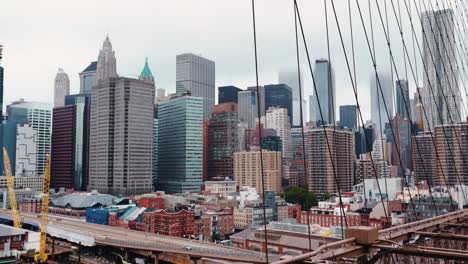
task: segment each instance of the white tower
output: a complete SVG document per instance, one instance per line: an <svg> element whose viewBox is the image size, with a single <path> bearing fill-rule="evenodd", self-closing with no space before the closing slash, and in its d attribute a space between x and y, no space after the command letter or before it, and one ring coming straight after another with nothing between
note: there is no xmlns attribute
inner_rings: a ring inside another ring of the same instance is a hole
<svg viewBox="0 0 468 264"><path fill-rule="evenodd" d="M54 87L54 107L59 107L64 106L65 98L65 96L69 95L70 91L70 81L68 76L64 71L62 68L59 68L57 74L55 78Z"/></svg>

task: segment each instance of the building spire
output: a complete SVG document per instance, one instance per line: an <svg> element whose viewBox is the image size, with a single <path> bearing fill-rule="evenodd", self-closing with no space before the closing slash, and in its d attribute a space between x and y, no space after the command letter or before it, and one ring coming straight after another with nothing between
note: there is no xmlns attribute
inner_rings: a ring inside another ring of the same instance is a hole
<svg viewBox="0 0 468 264"><path fill-rule="evenodd" d="M117 78L118 76L116 70L116 62L115 53L112 49L112 45L109 38L107 33L102 48L99 53L96 72L95 84L99 84L99 81L106 80L110 78Z"/></svg>
<svg viewBox="0 0 468 264"><path fill-rule="evenodd" d="M139 78L140 80L149 81L154 83L154 77L149 67L148 62L148 57L145 58L145 63L143 68L140 74Z"/></svg>

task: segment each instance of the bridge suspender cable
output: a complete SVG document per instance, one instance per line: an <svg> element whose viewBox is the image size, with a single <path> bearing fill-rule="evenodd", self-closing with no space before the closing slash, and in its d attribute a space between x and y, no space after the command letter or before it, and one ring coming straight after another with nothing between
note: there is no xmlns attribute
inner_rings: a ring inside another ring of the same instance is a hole
<svg viewBox="0 0 468 264"><path fill-rule="evenodd" d="M260 158L262 186L262 196L263 200L262 204L264 225L265 250L266 263L269 263L268 254L268 249L267 226L266 208L265 199L265 183L263 161L263 156L261 144L262 137L261 114L260 92L261 90L259 87L258 66L257 49L256 30L255 7L255 0L251 0L252 16L253 35L254 45L254 54L255 64L256 86L256 91L258 122L258 127L260 151Z"/></svg>

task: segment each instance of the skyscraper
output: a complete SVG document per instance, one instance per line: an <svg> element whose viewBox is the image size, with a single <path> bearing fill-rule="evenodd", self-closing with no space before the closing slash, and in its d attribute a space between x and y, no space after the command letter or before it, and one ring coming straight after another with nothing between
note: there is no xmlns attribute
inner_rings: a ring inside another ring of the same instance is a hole
<svg viewBox="0 0 468 264"><path fill-rule="evenodd" d="M103 46L99 53L97 62L96 67L96 72L94 80L94 84L98 84L102 81L107 81L111 78L117 78L118 76L116 70L116 62L115 53L112 49L112 45L110 41L108 36L106 36Z"/></svg>
<svg viewBox="0 0 468 264"><path fill-rule="evenodd" d="M308 138L307 142L308 146L308 182L309 190L318 195L323 195L326 193L334 193L338 191L335 174L338 180L341 191L351 191L354 177L354 162L355 158L354 141L354 132L347 130L335 129L332 127L326 127L325 130L322 128L316 128L307 133ZM328 145L326 140L328 137Z"/></svg>
<svg viewBox="0 0 468 264"><path fill-rule="evenodd" d="M177 55L176 60L176 92L179 97L185 93L189 93L194 96L203 98L203 119L210 119L215 102L215 62L197 55L189 53Z"/></svg>
<svg viewBox="0 0 468 264"><path fill-rule="evenodd" d="M215 105L208 127L208 178L211 180L222 180L227 177L233 178L233 153L237 151L238 147L238 132L237 103L229 102Z"/></svg>
<svg viewBox="0 0 468 264"><path fill-rule="evenodd" d="M303 87L302 71L300 71L301 78L299 84L299 77L296 69L292 69L288 70L284 70L279 72L278 83L282 83L288 85L292 90L293 103L292 116L292 125L296 126L300 126L300 106L301 108L300 88L302 89L301 94L303 99L305 98ZM303 122L305 122L305 110L306 112L305 100L303 100L302 110L304 114L303 116L304 118Z"/></svg>
<svg viewBox="0 0 468 264"><path fill-rule="evenodd" d="M411 107L409 95L408 81L406 80L398 80L395 82L396 96L396 114L403 118L408 118L408 120L411 116Z"/></svg>
<svg viewBox="0 0 468 264"><path fill-rule="evenodd" d="M95 189L101 192L122 195L128 195L145 193L153 190L152 182L153 126L154 104L154 83L150 81L140 80L122 77L117 77L116 68L116 62L109 38L107 36L99 55L96 76L96 85L92 87L90 118L89 172L89 182L88 189Z"/></svg>
<svg viewBox="0 0 468 264"><path fill-rule="evenodd" d="M315 82L317 93L312 101L316 114L317 120L313 121L322 121L326 124L331 124L335 123L336 117L335 118L336 98L336 92L334 71L330 63L325 59L318 59L315 63L315 67L314 71L315 77ZM317 100L317 96L320 103L321 112L322 112L324 120L320 120L321 118Z"/></svg>
<svg viewBox="0 0 468 264"><path fill-rule="evenodd" d="M340 124L342 127L346 127L352 130L356 130L358 127L357 117L358 118L356 105L342 105L344 106L340 106Z"/></svg>
<svg viewBox="0 0 468 264"><path fill-rule="evenodd" d="M398 114L392 119L393 125L393 129L396 138L392 145L393 148L392 153L392 164L398 167L398 174L403 177L401 168L402 166L403 170L410 169L412 168L412 161L411 154L412 156L411 147L411 124L407 118L401 118Z"/></svg>
<svg viewBox="0 0 468 264"><path fill-rule="evenodd" d="M16 176L36 176L37 149L37 134L33 127L27 123L23 124L17 124L16 150Z"/></svg>
<svg viewBox="0 0 468 264"><path fill-rule="evenodd" d="M380 130L385 128L385 124L389 122L389 118L392 118L394 114L393 101L393 88L392 79L389 74L380 72L377 79L375 73L371 73L370 93L371 115L371 119L374 124L376 124L375 130L378 138L380 137ZM387 116L386 107L388 110L388 114Z"/></svg>
<svg viewBox="0 0 468 264"><path fill-rule="evenodd" d="M76 190L82 190L82 178L74 178L75 167L74 158L75 155L74 150L75 144L74 140L75 112L76 110L74 105L70 105L66 106L56 107L53 110L53 122L52 127L53 127L51 140L52 144L51 151L51 166L50 170L51 176L51 188L58 188L63 187L68 188L73 188Z"/></svg>
<svg viewBox="0 0 468 264"><path fill-rule="evenodd" d="M80 83L80 94L90 94L91 92L92 86L94 85L97 66L97 61L93 61L81 72L79 73Z"/></svg>
<svg viewBox="0 0 468 264"><path fill-rule="evenodd" d="M161 103L158 108L159 131L158 138L158 182L157 189L165 191L169 193L180 193L188 191L194 192L198 192L203 182L203 177L202 173L203 167L203 137L202 139L203 129L202 125L203 117L203 98L191 96L181 96Z"/></svg>
<svg viewBox="0 0 468 264"><path fill-rule="evenodd" d="M270 128L276 130L276 135L280 137L282 142L282 156L284 160L291 160L292 158L291 131L290 122L288 114L288 110L284 108L270 107L266 113L266 128Z"/></svg>
<svg viewBox="0 0 468 264"><path fill-rule="evenodd" d="M11 160L12 173L15 174L16 164L17 130L18 125L24 124L28 124L35 130L37 137L36 145L37 149L37 154L36 171L37 175L42 175L45 167L46 155L50 153L51 139L51 123L52 107L50 104L34 102L25 102L23 99L7 106L7 112L8 118L3 127L3 137L4 145L7 149Z"/></svg>
<svg viewBox="0 0 468 264"><path fill-rule="evenodd" d="M448 66L456 60L455 51L449 52L445 49L451 45L456 51L457 47L455 44L453 9L446 9L435 12L431 11L422 13L423 45L423 64L428 73L423 75L423 83L424 87L423 92L424 98L423 106L425 107L429 120L424 125L425 130L429 130L440 124L450 124L452 120L456 123L460 121L460 108L461 98L458 83L458 70Z"/></svg>
<svg viewBox="0 0 468 264"><path fill-rule="evenodd" d="M242 91L238 93L238 120L239 122L247 124L248 128L251 129L255 128L255 121L258 116L257 101L257 96L255 91L248 90L246 91Z"/></svg>
<svg viewBox="0 0 468 264"><path fill-rule="evenodd" d="M64 71L63 69L59 68L55 78L54 85L54 107L59 107L64 106L65 96L69 95L70 91L70 81L68 76Z"/></svg>
<svg viewBox="0 0 468 264"><path fill-rule="evenodd" d="M0 43L0 121L3 121L3 102L4 84L4 69L2 66L3 51L3 47ZM3 152L0 156L1 157L3 156ZM0 144L2 146L3 144ZM0 142L1 143L1 140Z"/></svg>
<svg viewBox="0 0 468 264"><path fill-rule="evenodd" d="M438 162L435 162L436 155L435 154L435 147L432 141L432 132L421 132L416 135L412 137L413 166L415 182L427 181L431 186L436 186L443 183L439 183L439 176L437 178L435 169L439 166Z"/></svg>
<svg viewBox="0 0 468 264"><path fill-rule="evenodd" d="M287 109L287 113L289 117L290 124L292 125L292 115L293 107L292 88L285 84L273 84L264 86L265 96L265 112L271 107L283 108Z"/></svg>
<svg viewBox="0 0 468 264"><path fill-rule="evenodd" d="M223 87L218 87L218 104L226 103L229 102L238 103L238 93L242 91L243 90L239 88L234 86L221 86Z"/></svg>
<svg viewBox="0 0 468 264"><path fill-rule="evenodd" d="M281 193L282 189L281 181L282 177L282 165L281 152L265 150L263 150L261 154L258 149L253 149L249 151L243 151L234 153L234 177L237 187L241 188L245 186L254 187L260 194L263 190L262 185L262 175L260 167L260 160L263 159L263 171L265 191L273 191L277 193Z"/></svg>

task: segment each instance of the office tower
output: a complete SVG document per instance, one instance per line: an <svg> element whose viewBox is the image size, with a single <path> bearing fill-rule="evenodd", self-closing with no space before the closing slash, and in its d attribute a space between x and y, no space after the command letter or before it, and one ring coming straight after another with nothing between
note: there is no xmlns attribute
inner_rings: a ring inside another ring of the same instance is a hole
<svg viewBox="0 0 468 264"><path fill-rule="evenodd" d="M37 175L42 175L45 167L46 155L50 153L51 139L51 124L52 106L46 103L32 102L25 102L23 99L7 106L7 111L8 119L3 126L3 138L4 146L8 151L11 162L12 173L16 174L16 146L17 130L18 124L29 124L36 132L37 137L36 144L37 149L36 164L36 171Z"/></svg>
<svg viewBox="0 0 468 264"><path fill-rule="evenodd" d="M451 125L452 124L434 126L433 134L435 139L437 151L441 165L442 166L435 166L435 172L432 174L437 176L439 185L447 185L452 186L460 184L468 184L468 164L467 166L468 158L468 123L464 122L463 123ZM445 181L443 178L445 175Z"/></svg>
<svg viewBox="0 0 468 264"><path fill-rule="evenodd" d="M89 166L89 190L95 189L103 193L109 193L119 195L129 195L145 193L153 190L152 181L153 126L154 106L153 101L155 91L153 82L122 77L118 78L115 69L115 56L107 36L99 55L96 76L96 84L92 89L91 98L90 121Z"/></svg>
<svg viewBox="0 0 468 264"><path fill-rule="evenodd" d="M256 121L255 121L258 116L257 101L257 96L255 91L248 90L244 91L238 93L238 121L247 124L248 128L253 129L255 128Z"/></svg>
<svg viewBox="0 0 468 264"><path fill-rule="evenodd" d="M362 154L368 153L372 151L374 142L376 137L375 136L376 131L375 131L373 122L367 121L364 126L364 128L360 127L359 127L357 131L355 131L355 152L357 157L358 157Z"/></svg>
<svg viewBox="0 0 468 264"><path fill-rule="evenodd" d="M336 119L335 117L336 99L336 92L334 70L330 63L325 59L316 60L314 72L315 76L315 84L317 92L316 96L312 102L314 105L314 109L316 113L317 120L312 121L324 121L320 123L330 124L334 124ZM320 113L320 109L323 115L324 120L320 120L321 118ZM320 108L317 100L317 96L320 103Z"/></svg>
<svg viewBox="0 0 468 264"><path fill-rule="evenodd" d="M292 96L292 89L285 84L273 84L264 86L265 96L265 108L266 112L270 107L284 108L288 110L287 111L289 117L290 125L292 125L292 113L293 109L292 104L293 101Z"/></svg>
<svg viewBox="0 0 468 264"><path fill-rule="evenodd" d="M260 116L263 117L264 117L266 112L265 99L266 94L265 93L265 87L261 86L255 87L257 86L250 86L252 87L247 87L247 90L255 92L255 95L258 100L255 100L260 102ZM256 115L257 117L257 114Z"/></svg>
<svg viewBox="0 0 468 264"><path fill-rule="evenodd" d="M266 128L274 129L276 131L276 135L280 137L282 142L282 154L283 160L291 160L292 158L291 132L290 122L288 114L288 110L284 108L270 107L266 113Z"/></svg>
<svg viewBox="0 0 468 264"><path fill-rule="evenodd" d="M189 93L193 96L203 98L203 119L209 119L215 103L215 62L205 58L189 53L177 55L176 60L176 92L178 96Z"/></svg>
<svg viewBox="0 0 468 264"><path fill-rule="evenodd" d="M64 71L62 68L59 68L55 78L54 85L54 107L59 107L64 106L65 96L69 95L70 91L70 81L68 76Z"/></svg>
<svg viewBox="0 0 468 264"><path fill-rule="evenodd" d="M94 84L99 84L101 81L108 82L109 78L117 78L118 76L116 70L116 62L115 53L112 49L112 45L107 35L103 45L103 46L99 53L96 68L96 72L94 80Z"/></svg>
<svg viewBox="0 0 468 264"><path fill-rule="evenodd" d="M208 178L211 180L222 180L227 177L232 178L233 176L233 153L238 150L238 132L237 103L229 102L215 105L208 127L208 154L207 158L208 166Z"/></svg>
<svg viewBox="0 0 468 264"><path fill-rule="evenodd" d="M256 188L257 192L262 193L263 190L262 185L262 176L260 164L260 159L262 156L263 162L263 171L265 183L265 191L273 191L280 194L282 191L281 185L282 177L282 165L281 152L265 150L263 149L261 155L259 149L255 148L249 151L243 151L234 153L234 177L236 184L239 188L246 186Z"/></svg>
<svg viewBox="0 0 468 264"><path fill-rule="evenodd" d="M406 80L398 80L395 82L396 90L396 114L403 118L408 118L408 120L411 116L411 109L409 95L408 81Z"/></svg>
<svg viewBox="0 0 468 264"><path fill-rule="evenodd" d="M75 179L75 153L74 148L75 139L74 130L76 122L75 119L75 112L76 110L74 105L66 105L68 106L56 107L53 109L52 128L52 135L51 140L52 144L51 151L51 166L50 170L51 176L51 187L57 189L62 187L67 188L72 188L78 190L82 190L82 179L77 177Z"/></svg>
<svg viewBox="0 0 468 264"><path fill-rule="evenodd" d="M36 164L37 156L36 158L37 148L37 134L31 125L27 124L17 124L16 149L16 176L36 176Z"/></svg>
<svg viewBox="0 0 468 264"><path fill-rule="evenodd" d="M385 128L385 124L389 122L389 118L392 118L394 114L393 107L393 88L392 79L390 75L386 73L379 72L377 79L375 73L371 74L370 92L371 108L371 119L374 124L376 124L375 129L378 139L380 136L380 130ZM388 108L388 116L386 110Z"/></svg>
<svg viewBox="0 0 468 264"><path fill-rule="evenodd" d="M355 157L354 142L354 132L331 127L324 128L317 128L313 129L307 134L308 154L308 184L309 190L320 196L329 193L334 193L338 191L335 176L337 177L341 191L349 191L352 189L354 174L354 161ZM326 140L328 137L328 145Z"/></svg>
<svg viewBox="0 0 468 264"><path fill-rule="evenodd" d="M90 94L93 86L95 82L95 78L97 66L97 61L93 61L81 72L79 73L80 83L80 94Z"/></svg>
<svg viewBox="0 0 468 264"><path fill-rule="evenodd" d="M298 71L301 77L299 82L299 77L297 69L291 69L289 70L283 70L279 72L278 83L287 84L292 90L293 104L292 115L293 119L292 120L292 125L296 126L300 126L300 108L301 106L300 89L302 89L301 94L303 99L305 98L303 84L302 71ZM303 122L305 122L305 115L306 109L305 100L302 100L303 106L302 104L303 118Z"/></svg>
<svg viewBox="0 0 468 264"><path fill-rule="evenodd" d="M401 167L402 167L404 172L407 169L411 170L412 166L411 149L411 124L407 118L402 118L398 114L392 119L393 130L395 137L392 147L393 147L392 154L392 165L399 167L398 168L398 175L403 178Z"/></svg>
<svg viewBox="0 0 468 264"><path fill-rule="evenodd" d="M431 11L422 13L423 47L423 64L428 73L423 75L424 95L423 104L425 108L429 119L427 124L424 124L424 129L428 130L433 128L437 125L446 124L450 124L452 120L456 123L461 121L460 116L461 97L458 82L458 69L449 66L456 61L455 52L457 46L455 42L454 29L454 17L453 10L449 9L445 9L435 12ZM448 52L446 49L451 46L455 49L453 52Z"/></svg>
<svg viewBox="0 0 468 264"><path fill-rule="evenodd" d="M419 132L418 134L412 137L412 143L413 165L413 169L414 173L415 183L420 183L418 182L424 181L428 182L432 186L436 186L440 184L445 185L445 182L439 183L439 177L435 174L437 169L439 165L436 159L435 147L432 140L432 132Z"/></svg>
<svg viewBox="0 0 468 264"><path fill-rule="evenodd" d="M52 141L61 140L61 136L70 137L72 141L73 146L65 151L72 151L71 160L71 166L68 174L67 175L67 181L72 184L68 186L53 186L56 187L68 187L80 191L86 190L86 187L88 183L88 162L89 140L90 100L91 95L87 93L81 94L70 95L65 97L65 106L69 109L73 108L73 112L69 113L64 110L60 110L59 121L53 118L52 137ZM63 169L60 165L53 161L58 158L58 160L63 162L64 158L60 158L61 155L52 155L51 173L51 177L54 178L54 172L56 168ZM52 143L52 153L59 151L63 151L64 146ZM72 130L72 135L68 135L70 125L66 123L73 119Z"/></svg>
<svg viewBox="0 0 468 264"><path fill-rule="evenodd" d="M218 104L226 103L229 102L238 103L238 93L244 90L234 86L221 86L223 87L218 87Z"/></svg>
<svg viewBox="0 0 468 264"><path fill-rule="evenodd" d="M316 109L317 105L316 98L314 95L310 95L312 96L309 96L309 122L314 123L316 123L319 119L320 121L320 115L317 108Z"/></svg>
<svg viewBox="0 0 468 264"><path fill-rule="evenodd" d="M158 108L159 131L158 138L158 189L163 190L169 193L198 192L203 182L203 162L202 158L203 154L202 124L203 118L203 98L191 96L181 96L160 104Z"/></svg>
<svg viewBox="0 0 468 264"><path fill-rule="evenodd" d="M254 144L255 129L253 128L249 128L249 126L245 123L239 122L238 125L238 139L239 145L238 150L240 151L249 150L251 145L252 146L256 144Z"/></svg>
<svg viewBox="0 0 468 264"><path fill-rule="evenodd" d="M343 105L345 106L340 106L340 126L349 128L350 129L354 131L355 130L359 127L358 124L358 116L357 109L356 105Z"/></svg>
<svg viewBox="0 0 468 264"><path fill-rule="evenodd" d="M156 189L158 178L158 151L158 145L159 121L156 115L153 122L153 148L152 165L153 185L156 191Z"/></svg>

